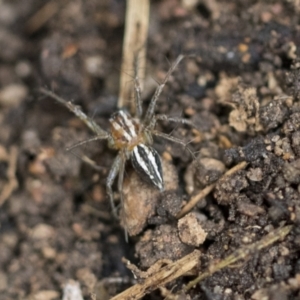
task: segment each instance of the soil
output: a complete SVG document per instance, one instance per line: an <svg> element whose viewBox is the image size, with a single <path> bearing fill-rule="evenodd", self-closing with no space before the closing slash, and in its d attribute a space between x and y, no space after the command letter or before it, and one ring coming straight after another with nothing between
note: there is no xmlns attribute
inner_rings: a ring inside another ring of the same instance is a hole
<svg viewBox="0 0 300 300"><path fill-rule="evenodd" d="M63 106L38 91L43 86L79 106L104 129L109 129L108 117L117 110L117 104L125 15L125 1L109 0L94 1L74 0L57 1L27 0L0 1L0 280L0 299L46 299L94 299L108 299L138 282L122 261L124 256L145 271L159 260L177 260L197 249L202 251L197 273L205 271L213 262L223 259L237 249L256 242L280 226L294 225L289 235L234 265L214 273L186 293L181 292L192 277L182 276L165 287L182 299L300 299L300 240L299 236L300 204L300 62L298 58L300 44L299 1L197 1L179 0L151 1L150 29L147 44L147 71L143 96L145 110L159 81L163 79L171 63L182 53L187 56L176 69L157 104L156 113L188 118L193 122L193 126L160 122L156 128L187 143L195 157L179 145L155 137L154 147L161 155L168 188L163 194L143 180L127 164L124 183L124 199L126 206L119 221L113 217L105 189L106 178L116 154L102 141L87 143L68 152L66 148L93 136L87 127ZM210 184L215 184L213 191L198 203L193 212L177 222L176 215L189 199ZM143 299L163 299L167 296L160 290L149 294ZM227 176L221 175L241 162L247 162L245 167ZM97 162L98 171L83 162L83 156ZM114 185L116 204L120 197ZM124 227L129 235L127 242Z"/></svg>

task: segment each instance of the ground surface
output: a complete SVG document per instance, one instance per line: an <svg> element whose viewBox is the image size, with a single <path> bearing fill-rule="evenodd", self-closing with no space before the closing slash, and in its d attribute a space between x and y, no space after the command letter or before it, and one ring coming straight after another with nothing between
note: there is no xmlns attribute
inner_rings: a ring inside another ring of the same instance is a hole
<svg viewBox="0 0 300 300"><path fill-rule="evenodd" d="M276 228L290 224L295 227L285 239L252 254L248 259L212 275L182 298L195 299L299 299L300 245L299 233L300 211L300 75L297 55L300 44L299 10L296 1L183 1L169 0L152 2L148 45L147 72L143 97L146 107L158 81L162 79L171 62L181 53L194 55L182 62L167 86L157 106L157 112L189 118L195 123L195 129L184 126L175 127L162 122L158 129L189 142L197 157L196 161L179 146L157 139L154 146L164 158L166 178L171 184L164 195L149 191L127 167L124 195L133 201L145 196L151 212L144 220L139 217L146 213L144 204L139 211L134 204L122 216L122 224L137 235L126 243L120 222L112 218L105 192L105 179L116 153L108 149L105 143L97 142L75 149L76 155L86 155L102 167L98 173L64 148L92 136L88 129L63 107L48 98L42 97L36 90L42 86L79 105L103 127L108 129L108 118L116 109L124 25L124 1L110 0L97 1L71 0L48 2L45 15L42 10L45 0L0 1L0 278L0 299L62 299L64 285L71 279L79 282L86 300L94 292L98 299L107 299L135 283L133 277L120 258L126 257L145 270L159 259L176 260L198 248L202 254L198 272L204 271L212 262L223 258L242 246L255 242ZM204 242L194 239L185 231L187 224L182 222L178 227L175 216L190 195L215 182L214 190L193 209L197 218L186 221L201 226L208 234ZM190 277L182 277L166 287L175 294L189 281ZM230 176L221 178L224 172L242 161L248 162L247 166ZM144 299L164 299L158 291ZM131 226L132 216L136 216L139 230Z"/></svg>

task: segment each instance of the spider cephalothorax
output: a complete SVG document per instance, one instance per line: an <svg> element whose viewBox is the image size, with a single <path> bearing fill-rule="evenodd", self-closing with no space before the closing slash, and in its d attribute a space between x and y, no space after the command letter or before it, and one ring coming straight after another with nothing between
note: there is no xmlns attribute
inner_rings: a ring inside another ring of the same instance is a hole
<svg viewBox="0 0 300 300"><path fill-rule="evenodd" d="M118 174L118 189L120 193L122 204L122 189L125 165L127 160L131 160L132 164L135 169L143 178L157 187L160 191L164 191L164 183L160 158L155 149L151 146L153 142L152 136L158 136L182 145L186 147L186 144L180 140L155 130L156 120L161 120L181 123L186 124L191 124L190 120L179 118L171 118L165 115L155 115L154 110L158 99L171 74L184 56L180 55L169 70L164 80L157 88L151 100L145 116L143 116L138 78L135 76L135 90L136 112L134 118L124 110L120 110L113 114L109 120L111 125L110 132L105 131L90 118L77 106L67 101L47 90L41 89L42 94L52 97L65 106L84 122L96 135L94 138L77 145L92 141L103 139L108 141L109 147L118 150L118 154L113 163L107 178L106 186L114 214L116 214L113 197L112 185Z"/></svg>
<svg viewBox="0 0 300 300"><path fill-rule="evenodd" d="M141 125L139 120L132 118L127 112L123 110L119 110L111 116L109 120L111 125L111 134L113 139L113 143L110 147L120 150L124 148L128 149L129 151L133 149L137 144L144 142L144 138L141 132Z"/></svg>

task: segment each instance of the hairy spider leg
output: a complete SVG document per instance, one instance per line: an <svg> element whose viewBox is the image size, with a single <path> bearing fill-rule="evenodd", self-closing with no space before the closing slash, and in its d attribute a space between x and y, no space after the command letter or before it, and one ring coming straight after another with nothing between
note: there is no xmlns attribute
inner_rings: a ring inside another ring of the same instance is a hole
<svg viewBox="0 0 300 300"><path fill-rule="evenodd" d="M87 164L95 170L99 172L104 170L106 168L97 165L96 162L92 160L85 155L81 156L74 152L75 151L69 150L72 154L83 162Z"/></svg>
<svg viewBox="0 0 300 300"><path fill-rule="evenodd" d="M158 120L160 120L170 122L185 124L189 125L193 127L195 127L195 126L191 120L185 118L175 117L170 117L166 115L162 114L158 114L160 115L155 115L150 122L150 123L146 129L150 130L154 130L156 124Z"/></svg>
<svg viewBox="0 0 300 300"><path fill-rule="evenodd" d="M193 159L196 160L196 158L193 152L188 145L191 142L185 143L181 140L167 134L157 131L152 131L152 133L153 135L161 137L165 139L181 145L186 149L187 149L189 153L190 153Z"/></svg>
<svg viewBox="0 0 300 300"><path fill-rule="evenodd" d="M119 166L118 181L118 189L120 197L120 202L122 207L124 202L123 197L123 183L124 179L125 167L126 160L125 153L122 151L120 151L121 161Z"/></svg>
<svg viewBox="0 0 300 300"><path fill-rule="evenodd" d="M73 104L69 101L67 101L50 91L43 88L39 88L41 93L54 99L65 106L87 125L98 137L100 139L108 139L110 138L110 134L104 130L90 118L84 113L83 112L79 106Z"/></svg>
<svg viewBox="0 0 300 300"><path fill-rule="evenodd" d="M73 150L73 149L85 144L91 142L96 141L101 139L101 137L97 136L92 138L91 138L77 143L71 146L66 148L66 151L70 151Z"/></svg>
<svg viewBox="0 0 300 300"><path fill-rule="evenodd" d="M116 208L114 204L113 193L112 186L116 177L120 172L121 170L124 174L124 169L125 163L123 159L123 155L121 151L120 151L114 161L107 177L106 184L107 193L109 197L112 209L113 215L117 218L118 218ZM121 199L121 203L123 203L122 198L122 192L120 195ZM119 176L119 183L120 181L120 174ZM121 175L122 177L124 176L122 175Z"/></svg>
<svg viewBox="0 0 300 300"><path fill-rule="evenodd" d="M134 60L134 96L136 104L135 113L135 117L139 118L139 119L141 118L143 113L142 106L141 93L141 89L140 82L138 76L138 57L137 54Z"/></svg>
<svg viewBox="0 0 300 300"><path fill-rule="evenodd" d="M101 139L106 140L113 141L112 137L109 133L104 130L90 118L85 114L84 114L79 106L74 105L70 102L68 102L54 93L45 89L41 88L40 91L41 93L54 99L65 106L86 124L97 136L86 141L81 142L75 145L70 147L69 150L74 148L87 142L93 141ZM120 152L115 159L112 166L108 176L106 185L112 209L115 216L117 216L116 209L114 204L113 197L112 185L115 179L119 172L120 167L124 164L121 153ZM91 166L95 168L95 167L92 163L88 162Z"/></svg>
<svg viewBox="0 0 300 300"><path fill-rule="evenodd" d="M172 64L164 79L162 83L157 87L155 92L151 100L144 119L143 124L146 126L148 126L152 119L154 115L154 111L155 109L156 103L164 87L168 81L172 73L180 62L185 56L180 54L173 65Z"/></svg>
<svg viewBox="0 0 300 300"><path fill-rule="evenodd" d="M77 155L74 151L72 151L73 149L90 142L96 141L101 139L101 137L97 136L96 137L90 138L90 139L79 142L71 146L66 148L66 151L69 151L79 159L91 166L94 169L99 172L100 171L101 171L106 168L97 165L95 161L92 160L86 156L85 155L81 156Z"/></svg>

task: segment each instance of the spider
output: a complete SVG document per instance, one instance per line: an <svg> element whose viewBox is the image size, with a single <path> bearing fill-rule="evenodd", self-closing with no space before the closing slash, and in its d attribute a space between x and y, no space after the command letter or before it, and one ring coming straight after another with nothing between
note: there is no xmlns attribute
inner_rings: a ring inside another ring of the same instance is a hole
<svg viewBox="0 0 300 300"><path fill-rule="evenodd" d="M130 159L134 168L144 179L152 184L162 192L164 189L164 182L161 162L160 157L156 150L151 146L153 143L153 136L158 136L170 141L180 144L188 149L193 156L193 154L187 145L181 140L164 133L155 130L155 126L158 120L160 120L192 125L190 120L177 117L169 117L165 115L155 115L154 111L158 99L164 87L172 73L180 62L185 57L180 54L167 73L162 83L158 85L147 110L143 117L141 95L141 91L137 74L135 74L134 83L136 113L133 117L125 110L122 109L114 113L109 119L110 125L110 132L105 131L83 112L80 107L68 102L52 92L43 88L39 89L41 93L54 99L65 106L86 124L97 136L77 144L70 148L73 148L87 142L99 140L108 140L108 147L119 151L114 160L106 181L106 186L113 213L117 216L116 208L114 204L112 185L118 175L118 190L120 194L121 206L123 202L122 191L123 181L126 161Z"/></svg>

